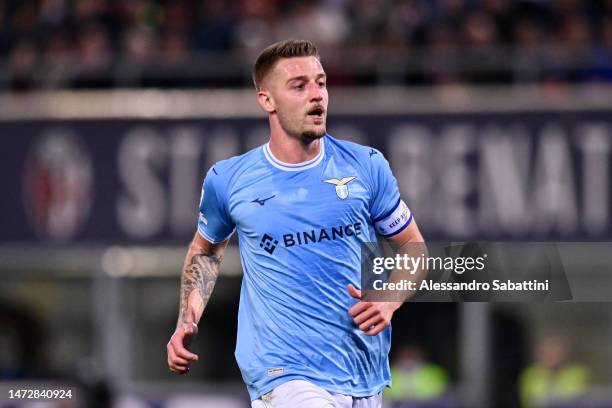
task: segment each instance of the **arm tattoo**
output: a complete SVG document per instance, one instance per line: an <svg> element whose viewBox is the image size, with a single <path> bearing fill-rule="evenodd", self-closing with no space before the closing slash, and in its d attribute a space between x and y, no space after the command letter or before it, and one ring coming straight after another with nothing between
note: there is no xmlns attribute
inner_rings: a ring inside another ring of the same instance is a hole
<svg viewBox="0 0 612 408"><path fill-rule="evenodd" d="M186 322L190 319L189 314L189 299L192 292L196 290L202 300L204 308L209 300L219 274L220 258L203 251L193 256L190 262L183 271L181 282L180 309L178 323L179 325Z"/></svg>

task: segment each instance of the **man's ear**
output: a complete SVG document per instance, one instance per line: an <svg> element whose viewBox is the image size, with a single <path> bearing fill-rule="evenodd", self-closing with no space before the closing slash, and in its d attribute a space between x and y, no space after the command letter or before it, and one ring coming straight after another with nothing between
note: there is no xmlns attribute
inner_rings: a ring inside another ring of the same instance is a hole
<svg viewBox="0 0 612 408"><path fill-rule="evenodd" d="M258 91L257 96L258 102L259 104L266 112L271 113L275 112L276 108L275 107L275 103L270 93L266 89L262 88Z"/></svg>

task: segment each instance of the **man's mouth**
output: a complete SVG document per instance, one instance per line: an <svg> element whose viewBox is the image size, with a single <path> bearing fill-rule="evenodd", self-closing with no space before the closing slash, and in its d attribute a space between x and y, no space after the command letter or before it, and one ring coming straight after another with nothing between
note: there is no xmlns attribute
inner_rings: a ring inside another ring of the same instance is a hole
<svg viewBox="0 0 612 408"><path fill-rule="evenodd" d="M312 117L315 118L322 118L324 113L325 112L323 108L319 107L316 107L307 112L307 115Z"/></svg>

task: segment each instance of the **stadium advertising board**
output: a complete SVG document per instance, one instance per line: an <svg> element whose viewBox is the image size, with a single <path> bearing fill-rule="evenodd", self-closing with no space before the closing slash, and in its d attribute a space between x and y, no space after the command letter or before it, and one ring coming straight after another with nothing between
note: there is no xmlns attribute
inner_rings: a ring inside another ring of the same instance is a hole
<svg viewBox="0 0 612 408"><path fill-rule="evenodd" d="M328 127L332 135L373 146L383 152L391 164L404 197L428 240L604 240L612 237L610 222L610 148L612 140L612 122L607 111L561 113L551 112L398 115L334 116ZM51 244L166 243L184 244L195 230L201 183L206 172L213 163L265 143L268 131L265 120L246 119L140 120L7 121L0 123L0 132L4 137L0 166L7 194L2 201L1 242L42 242Z"/></svg>

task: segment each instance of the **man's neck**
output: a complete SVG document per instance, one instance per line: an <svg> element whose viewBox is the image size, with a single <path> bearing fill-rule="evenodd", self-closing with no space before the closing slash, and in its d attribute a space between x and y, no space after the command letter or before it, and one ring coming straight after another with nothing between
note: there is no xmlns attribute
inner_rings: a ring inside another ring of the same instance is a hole
<svg viewBox="0 0 612 408"><path fill-rule="evenodd" d="M284 163L293 164L302 163L310 160L316 157L319 153L321 149L321 139L317 139L307 143L305 143L297 138L286 135L281 135L272 133L269 144L270 151L276 159Z"/></svg>

